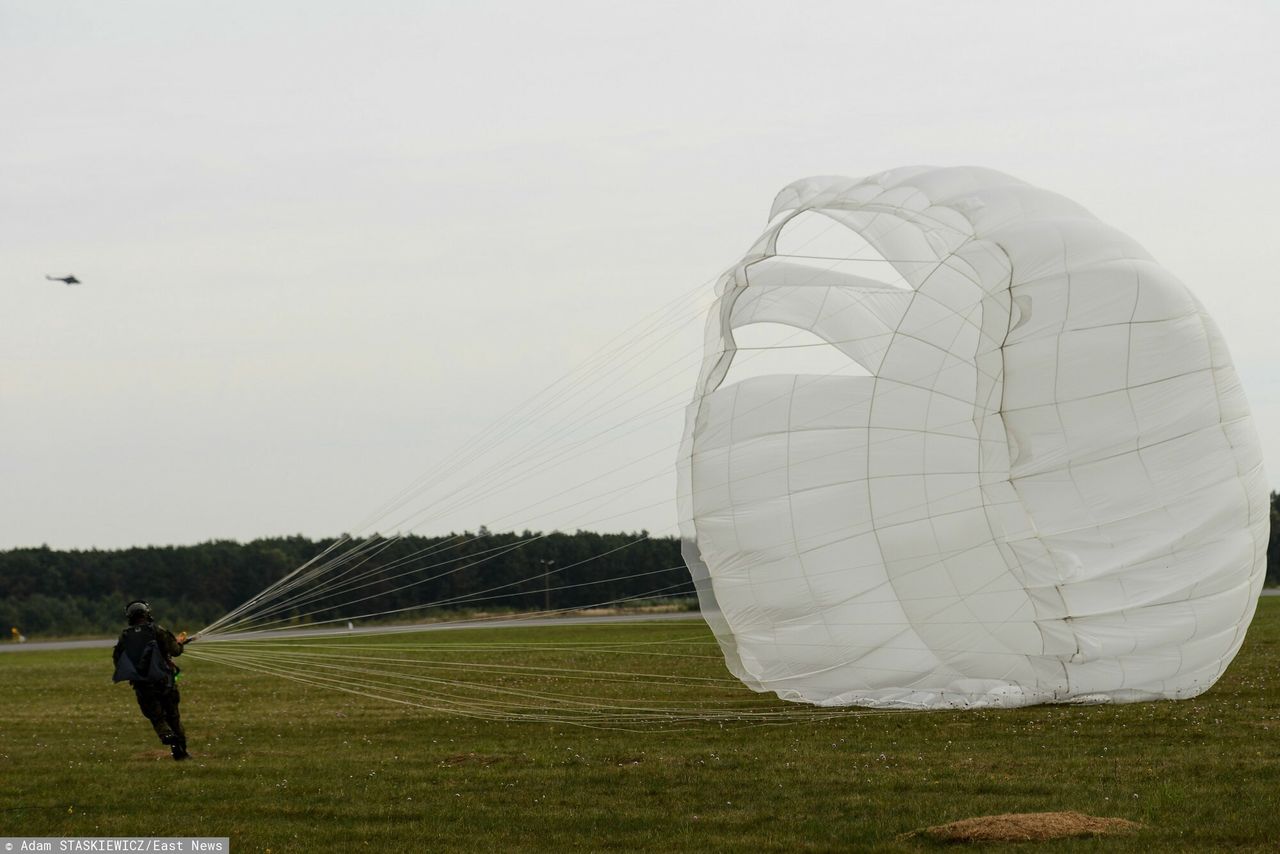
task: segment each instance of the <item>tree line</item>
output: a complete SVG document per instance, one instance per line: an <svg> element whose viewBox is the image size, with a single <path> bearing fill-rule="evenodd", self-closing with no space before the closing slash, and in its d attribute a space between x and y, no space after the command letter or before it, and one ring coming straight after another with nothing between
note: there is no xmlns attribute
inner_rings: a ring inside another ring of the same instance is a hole
<svg viewBox="0 0 1280 854"><path fill-rule="evenodd" d="M375 541L369 559L353 563L344 579L361 587L314 596L329 575L309 587L309 598L270 616L279 625L304 624L369 615L366 619L425 619L461 611L519 611L580 608L637 597L693 597L693 585L681 558L678 539L638 533L494 533L484 530L438 537L407 536ZM46 546L0 551L0 627L17 627L29 638L112 633L121 627L125 603L144 598L165 625L194 631L227 613L335 544L336 540L292 536L248 542L214 541L188 546L154 546L109 550L55 550Z"/></svg>
<svg viewBox="0 0 1280 854"><path fill-rule="evenodd" d="M408 536L386 540L352 574L361 573L359 590L335 591L272 614L278 625L312 623L391 611L397 619L422 619L459 611L546 610L581 608L640 596L692 597L693 588L675 537L651 537L644 533L492 533L483 528L479 532L433 537ZM336 540L291 536L249 542L213 541L191 546L139 547L115 550L53 550L46 546L0 551L0 628L18 627L29 637L103 634L121 626L123 605L135 598L147 599L161 619L171 626L194 629L207 625L335 544ZM1272 491L1266 584L1280 586L1280 494Z"/></svg>

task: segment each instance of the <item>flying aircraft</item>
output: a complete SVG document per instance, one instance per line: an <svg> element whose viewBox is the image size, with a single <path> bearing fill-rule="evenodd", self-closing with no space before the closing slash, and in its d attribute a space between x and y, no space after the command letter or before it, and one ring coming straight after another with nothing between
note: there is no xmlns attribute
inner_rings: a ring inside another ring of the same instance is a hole
<svg viewBox="0 0 1280 854"><path fill-rule="evenodd" d="M64 282L67 286L81 284L80 280L73 275L69 275L62 277L57 277L46 275L46 279L50 281L59 281Z"/></svg>

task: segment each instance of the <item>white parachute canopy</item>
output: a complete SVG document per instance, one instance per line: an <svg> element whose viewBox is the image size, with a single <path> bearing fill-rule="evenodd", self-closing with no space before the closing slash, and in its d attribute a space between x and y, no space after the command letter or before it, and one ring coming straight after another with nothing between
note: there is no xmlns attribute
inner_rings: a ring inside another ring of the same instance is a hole
<svg viewBox="0 0 1280 854"><path fill-rule="evenodd" d="M1264 577L1269 498L1252 417L1223 339L1196 299L1134 241L1067 199L987 169L908 167L860 179L821 177L798 181L779 193L765 234L720 278L678 466L683 545L707 617L735 676L758 691L815 704L906 708L1007 707L1049 702L1124 702L1196 696L1215 683L1242 644ZM802 217L828 217L844 248L787 255L787 228ZM749 337L773 330L772 340L747 348ZM827 360L815 371L803 358L821 351ZM754 356L769 369L750 371Z"/></svg>

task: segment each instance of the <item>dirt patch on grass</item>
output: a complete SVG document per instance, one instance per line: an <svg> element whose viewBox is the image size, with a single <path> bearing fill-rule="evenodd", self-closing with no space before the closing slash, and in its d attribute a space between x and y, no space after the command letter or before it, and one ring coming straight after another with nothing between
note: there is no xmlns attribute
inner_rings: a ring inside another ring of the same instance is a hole
<svg viewBox="0 0 1280 854"><path fill-rule="evenodd" d="M173 761L171 751L167 748L157 749L147 750L134 754L134 758L148 760L157 761L162 759L165 760Z"/></svg>
<svg viewBox="0 0 1280 854"><path fill-rule="evenodd" d="M1072 811L992 815L965 819L912 832L906 836L921 836L947 843L1034 842L1065 838L1095 837L1130 833L1142 828L1141 824L1126 819L1092 816Z"/></svg>
<svg viewBox="0 0 1280 854"><path fill-rule="evenodd" d="M495 755L488 755L473 753L461 753L444 757L440 761L440 766L445 767L470 766L479 766L486 767L504 761L506 757Z"/></svg>

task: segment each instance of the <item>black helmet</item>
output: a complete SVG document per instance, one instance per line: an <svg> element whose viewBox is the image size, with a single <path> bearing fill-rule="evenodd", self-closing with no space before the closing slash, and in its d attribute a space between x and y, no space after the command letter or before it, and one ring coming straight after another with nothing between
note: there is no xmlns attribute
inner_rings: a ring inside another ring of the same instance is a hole
<svg viewBox="0 0 1280 854"><path fill-rule="evenodd" d="M150 606L146 601L140 600L136 600L129 603L125 609L125 615L128 620L132 622L141 618L151 618L151 613Z"/></svg>

